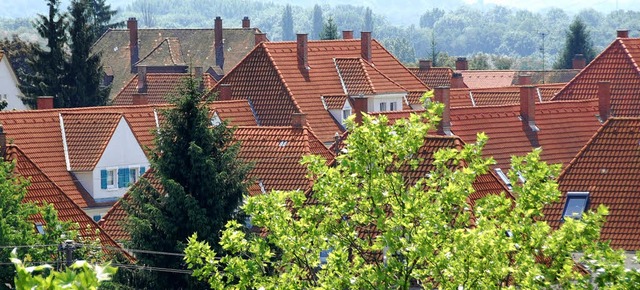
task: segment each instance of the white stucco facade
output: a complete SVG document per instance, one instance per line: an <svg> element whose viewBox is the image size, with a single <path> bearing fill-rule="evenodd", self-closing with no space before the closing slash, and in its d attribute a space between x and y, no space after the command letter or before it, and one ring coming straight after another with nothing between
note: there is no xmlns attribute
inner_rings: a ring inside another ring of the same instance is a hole
<svg viewBox="0 0 640 290"><path fill-rule="evenodd" d="M3 110L23 110L30 109L22 102L21 98L22 94L18 87L18 81L6 55L0 57L0 100L3 100L7 102L7 107Z"/></svg>
<svg viewBox="0 0 640 290"><path fill-rule="evenodd" d="M134 170L138 170L136 176L141 175L140 169L149 170L149 162L144 152L124 118L121 118L118 125L103 154L92 172L77 172L76 175L79 180L96 201L115 199L122 197L127 191L133 180L123 185L118 183L118 170L127 168L127 174ZM107 188L103 188L103 170L111 171L115 171L115 175L111 185Z"/></svg>
<svg viewBox="0 0 640 290"><path fill-rule="evenodd" d="M396 94L382 94L370 96L368 99L368 112L393 111L397 111L402 110L403 102L406 95L405 93L398 93Z"/></svg>

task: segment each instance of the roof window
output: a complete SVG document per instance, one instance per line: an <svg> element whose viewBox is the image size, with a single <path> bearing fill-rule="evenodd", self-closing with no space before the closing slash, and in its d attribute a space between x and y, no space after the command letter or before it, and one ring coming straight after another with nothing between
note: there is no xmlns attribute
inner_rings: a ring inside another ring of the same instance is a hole
<svg viewBox="0 0 640 290"><path fill-rule="evenodd" d="M279 145L281 147L285 147L288 143L288 141L286 140L280 140Z"/></svg>
<svg viewBox="0 0 640 290"><path fill-rule="evenodd" d="M508 186L509 189L512 189L512 185L509 179L503 171L499 168L495 168L494 170L495 172L498 176L503 182L504 184Z"/></svg>
<svg viewBox="0 0 640 290"><path fill-rule="evenodd" d="M582 216L588 205L588 201L589 193L587 192L568 192L565 207L563 213L563 219L567 217L577 219L581 219Z"/></svg>

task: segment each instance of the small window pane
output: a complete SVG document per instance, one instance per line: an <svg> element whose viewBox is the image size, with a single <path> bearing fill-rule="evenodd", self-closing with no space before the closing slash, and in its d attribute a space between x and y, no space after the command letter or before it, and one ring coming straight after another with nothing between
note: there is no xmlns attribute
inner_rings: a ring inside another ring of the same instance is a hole
<svg viewBox="0 0 640 290"><path fill-rule="evenodd" d="M342 115L343 123L351 114L351 109L346 109L342 110Z"/></svg>
<svg viewBox="0 0 640 290"><path fill-rule="evenodd" d="M588 193L567 193L567 199L564 212L563 213L563 218L569 217L571 218L580 219L585 210L587 206L588 200Z"/></svg>
<svg viewBox="0 0 640 290"><path fill-rule="evenodd" d="M108 170L107 173L107 187L110 188L115 187L116 183L116 178L117 174L115 169L111 170Z"/></svg>
<svg viewBox="0 0 640 290"><path fill-rule="evenodd" d="M137 182L139 175L139 168L130 168L129 173L130 176L129 177L130 184L133 184Z"/></svg>
<svg viewBox="0 0 640 290"><path fill-rule="evenodd" d="M390 102L390 111L395 111L396 109L396 102Z"/></svg>
<svg viewBox="0 0 640 290"><path fill-rule="evenodd" d="M381 102L379 106L380 106L380 111L386 111L386 104L385 102Z"/></svg>

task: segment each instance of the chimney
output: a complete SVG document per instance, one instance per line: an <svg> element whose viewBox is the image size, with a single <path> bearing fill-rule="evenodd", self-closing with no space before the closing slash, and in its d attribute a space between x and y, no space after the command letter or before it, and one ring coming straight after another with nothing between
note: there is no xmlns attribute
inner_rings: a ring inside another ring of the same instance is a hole
<svg viewBox="0 0 640 290"><path fill-rule="evenodd" d="M458 57L456 60L455 64L456 70L468 70L468 62L466 58L467 57Z"/></svg>
<svg viewBox="0 0 640 290"><path fill-rule="evenodd" d="M291 116L292 127L296 129L302 129L305 125L306 127L306 114L302 113L293 113Z"/></svg>
<svg viewBox="0 0 640 290"><path fill-rule="evenodd" d="M537 96L536 91L536 87L531 85L528 85L520 87L520 114L522 121L526 121L530 129L534 132L540 131L539 130L535 123L535 103Z"/></svg>
<svg viewBox="0 0 640 290"><path fill-rule="evenodd" d="M522 86L527 85L531 85L531 78L532 78L531 74L526 73L522 73L518 75L518 85Z"/></svg>
<svg viewBox="0 0 640 290"><path fill-rule="evenodd" d="M572 64L572 68L575 69L580 69L580 70L586 67L586 59L584 55L582 54L577 54L573 57Z"/></svg>
<svg viewBox="0 0 640 290"><path fill-rule="evenodd" d="M38 96L37 99L37 108L38 110L49 109L53 109L54 107L54 97L52 96Z"/></svg>
<svg viewBox="0 0 640 290"><path fill-rule="evenodd" d="M7 148L6 139L6 133L4 132L3 125L0 124L0 160L6 160L6 152Z"/></svg>
<svg viewBox="0 0 640 290"><path fill-rule="evenodd" d="M297 34L297 51L298 65L304 69L308 70L310 69L308 61L308 47L307 34Z"/></svg>
<svg viewBox="0 0 640 290"><path fill-rule="evenodd" d="M437 128L437 133L440 135L444 135L449 136L453 135L451 131L450 108L450 88L446 86L443 86L434 88L435 94L435 101L442 103L444 107L441 120Z"/></svg>
<svg viewBox="0 0 640 290"><path fill-rule="evenodd" d="M222 20L220 16L215 17L214 31L215 29L215 48L216 64L222 71L224 68L224 52L223 35Z"/></svg>
<svg viewBox="0 0 640 290"><path fill-rule="evenodd" d="M139 60L138 34L138 30L137 19L132 17L127 20L127 26L129 31L129 35L130 65L130 69L131 73L136 73L137 69L135 65Z"/></svg>
<svg viewBox="0 0 640 290"><path fill-rule="evenodd" d="M249 17L245 16L242 20L242 28L245 29L249 29L250 27L250 21Z"/></svg>
<svg viewBox="0 0 640 290"><path fill-rule="evenodd" d="M419 70L422 71L428 71L432 66L432 61L430 60L419 60Z"/></svg>
<svg viewBox="0 0 640 290"><path fill-rule="evenodd" d="M218 101L226 101L231 100L232 93L230 84L220 84L219 91Z"/></svg>
<svg viewBox="0 0 640 290"><path fill-rule="evenodd" d="M147 67L145 66L142 66L138 67L138 72L137 91L139 93L147 93Z"/></svg>
<svg viewBox="0 0 640 290"><path fill-rule="evenodd" d="M466 88L466 84L465 86L463 75L460 73L453 73L452 75L451 84L451 88Z"/></svg>
<svg viewBox="0 0 640 290"><path fill-rule="evenodd" d="M599 111L599 116L601 121L604 122L611 116L611 83L606 81L598 81L598 89Z"/></svg>
<svg viewBox="0 0 640 290"><path fill-rule="evenodd" d="M352 99L352 109L355 115L355 122L358 124L362 124L362 116L363 114L368 112L368 99L362 95L358 95L360 96L353 96Z"/></svg>
<svg viewBox="0 0 640 290"><path fill-rule="evenodd" d="M132 104L135 105L146 105L150 103L146 94L135 93L132 97Z"/></svg>
<svg viewBox="0 0 640 290"><path fill-rule="evenodd" d="M199 90L201 93L204 89L205 84L205 80L203 77L203 67L199 66L197 66L193 68L193 76L199 83Z"/></svg>
<svg viewBox="0 0 640 290"><path fill-rule="evenodd" d="M371 32L363 32L365 31L361 32L361 58L367 61L370 62L372 61L372 50L371 43L372 41L371 36Z"/></svg>
<svg viewBox="0 0 640 290"><path fill-rule="evenodd" d="M261 43L261 42L265 42L268 41L267 38L266 33L255 33L254 37L255 39L255 45L257 45Z"/></svg>
<svg viewBox="0 0 640 290"><path fill-rule="evenodd" d="M347 40L348 39L353 39L353 31L351 30L346 30L342 31L342 33L343 39Z"/></svg>
<svg viewBox="0 0 640 290"><path fill-rule="evenodd" d="M621 30L617 30L617 38L629 38L629 30L619 29Z"/></svg>

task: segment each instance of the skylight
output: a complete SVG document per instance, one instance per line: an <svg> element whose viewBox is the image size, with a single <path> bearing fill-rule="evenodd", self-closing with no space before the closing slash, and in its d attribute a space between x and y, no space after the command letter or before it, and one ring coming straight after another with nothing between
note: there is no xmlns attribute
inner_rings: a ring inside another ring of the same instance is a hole
<svg viewBox="0 0 640 290"><path fill-rule="evenodd" d="M508 186L509 189L513 188L512 187L511 183L509 179L503 171L499 168L494 168L495 172L498 176L503 182L504 184Z"/></svg>
<svg viewBox="0 0 640 290"><path fill-rule="evenodd" d="M586 209L588 204L588 198L589 192L567 192L567 198L565 206L563 213L563 219L567 217L577 219L581 219L582 215Z"/></svg>
<svg viewBox="0 0 640 290"><path fill-rule="evenodd" d="M279 146L281 147L285 147L287 145L288 141L286 140L282 140L279 142Z"/></svg>
<svg viewBox="0 0 640 290"><path fill-rule="evenodd" d="M45 233L44 227L43 224L38 222L38 223L35 224L36 229L37 231L40 235L44 235Z"/></svg>

